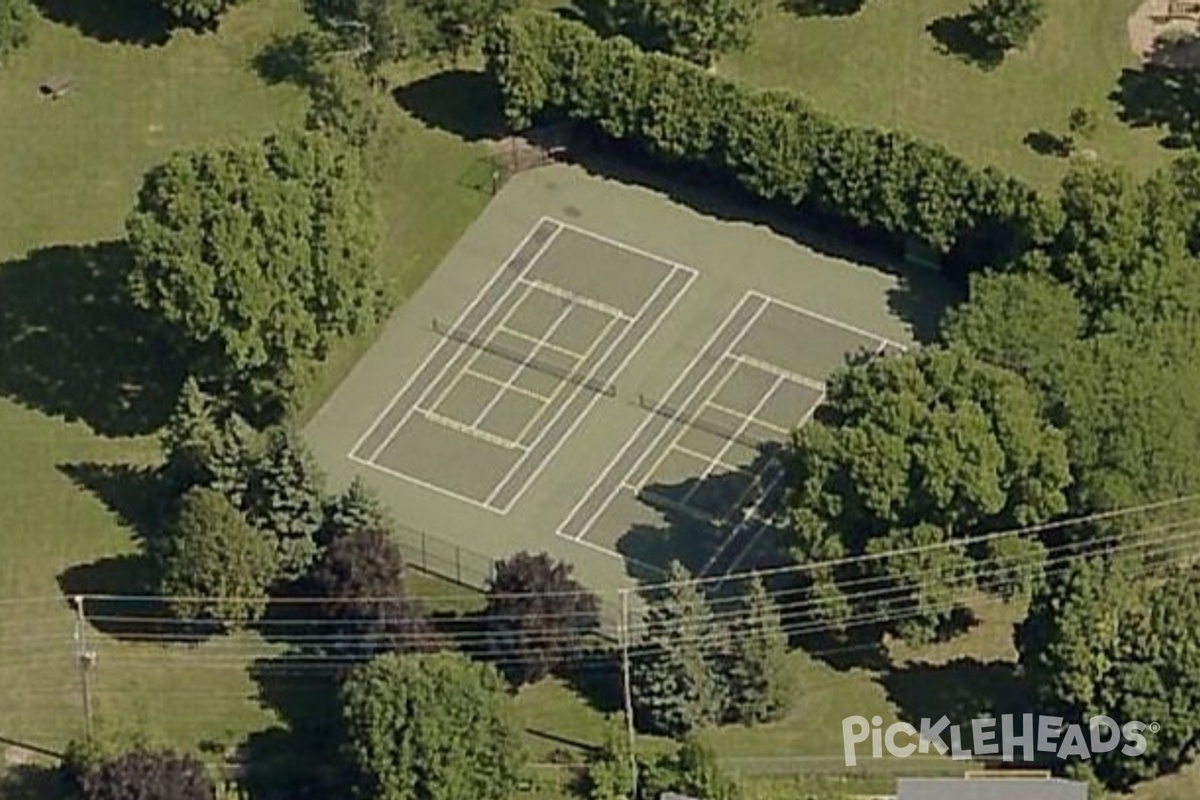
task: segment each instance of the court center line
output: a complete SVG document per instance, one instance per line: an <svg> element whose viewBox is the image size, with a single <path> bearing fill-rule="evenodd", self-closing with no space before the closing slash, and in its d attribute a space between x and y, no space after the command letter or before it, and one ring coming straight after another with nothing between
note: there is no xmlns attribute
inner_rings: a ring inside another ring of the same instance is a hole
<svg viewBox="0 0 1200 800"><path fill-rule="evenodd" d="M661 398L658 405L662 404L675 393L706 355L717 340L728 332L731 321L739 315L751 299L751 295L748 291L716 326L704 342L700 349L680 372ZM597 487L605 481L641 436L644 430L657 419L654 412L648 412L633 433L626 440L620 449L609 461L581 498L576 502L558 529L571 522L582 507L591 498ZM572 537L581 541L590 529L595 520L611 503L613 499L621 490L621 485L645 457L644 453L636 464L625 472L595 512L586 519L580 533ZM661 431L645 449L649 450L661 440ZM717 358L718 363L722 360L722 356Z"/></svg>
<svg viewBox="0 0 1200 800"><path fill-rule="evenodd" d="M477 426L494 407L504 395L508 388L514 385L516 381L530 365L540 349L540 345L535 345L527 356L507 380L504 385L491 399L478 414L471 425ZM568 303L553 321L545 333L543 339L549 338L557 330L570 314L574 306Z"/></svg>
<svg viewBox="0 0 1200 800"><path fill-rule="evenodd" d="M557 237L562 230L561 226L551 233L534 254L513 283L509 285L501 296L488 310L483 319L471 332L475 334L490 322L516 287L520 285L520 280L537 262ZM400 420L389 433L382 444L374 450L370 456L370 460L374 461L377 457L395 437L400 429L411 416L416 406L422 404L429 393L441 380L449 368L457 359L460 349L454 355L437 373L420 394L412 407L407 410ZM501 270L507 269L512 255ZM467 363L467 367L474 362L474 357ZM460 345L461 349L467 345ZM480 354L476 353L475 358Z"/></svg>
<svg viewBox="0 0 1200 800"><path fill-rule="evenodd" d="M865 337L872 340L881 341L907 351L906 346L888 338L856 326L819 313L793 303L752 290L751 293L768 300L768 301L806 316Z"/></svg>
<svg viewBox="0 0 1200 800"><path fill-rule="evenodd" d="M485 285L478 291L473 299L459 314L452 325L456 329L479 305L487 294L505 274L513 260L532 239L544 223L551 223L561 229L561 224L547 216L541 216L512 250ZM348 456L353 455L374 432L399 401L409 390L418 378L428 367L444 346L449 346L449 342L443 339L438 342L422 361L418 367L388 401L353 445Z"/></svg>
<svg viewBox="0 0 1200 800"><path fill-rule="evenodd" d="M732 354L733 358L748 366L806 387L824 393L827 388L824 383L764 360L744 354Z"/></svg>
<svg viewBox="0 0 1200 800"><path fill-rule="evenodd" d="M687 294L698 274L695 270L684 267L674 267L642 304L634 321L628 324L617 341L622 341L627 332L641 319L679 272L684 272L686 276L685 283L671 299L666 306L654 319L650 326L634 344L613 370L609 380L615 380L641 350L645 343L651 339L664 320L668 318L680 300ZM595 394L586 404L583 410L572 422L565 433L554 445L544 459L540 462L506 507L509 510L523 495L591 411L600 396ZM598 364L597 369L606 361L613 348L610 348ZM553 425L569 403L573 401L573 396L550 424Z"/></svg>
<svg viewBox="0 0 1200 800"><path fill-rule="evenodd" d="M696 274L696 270L672 260L602 234L553 217L546 217L551 221L555 222L563 228L613 246L636 255Z"/></svg>
<svg viewBox="0 0 1200 800"><path fill-rule="evenodd" d="M504 387L504 381L492 376L466 368L462 369L466 375L491 384L498 387ZM508 388L514 392L521 394L537 402L544 404L550 399L539 393L516 386L512 386Z"/></svg>
<svg viewBox="0 0 1200 800"><path fill-rule="evenodd" d="M524 447L518 443L481 429L475 424L468 425L432 410L424 410L423 415L430 421L461 433L474 436L490 443L504 448L525 451Z"/></svg>
<svg viewBox="0 0 1200 800"><path fill-rule="evenodd" d="M519 442L523 441L531 428L542 418L547 408L548 409L572 380L560 379L547 402L524 426L515 440ZM594 337L583 355L578 357L574 368L572 368L571 375L580 364L585 364L599 345L608 335L614 324L620 323L620 319L610 316L600 334Z"/></svg>
<svg viewBox="0 0 1200 800"><path fill-rule="evenodd" d="M575 304L587 307L600 312L626 320L631 320L635 318L623 310L602 302L571 291L554 284L539 279L527 278L521 278L522 282L531 287L556 297L567 300Z"/></svg>
<svg viewBox="0 0 1200 800"><path fill-rule="evenodd" d="M496 329L500 332L533 343L542 343L542 346L548 349L556 351L570 357L580 360L583 358L582 354L561 346L551 343L547 340L541 339L517 329L501 325Z"/></svg>
<svg viewBox="0 0 1200 800"><path fill-rule="evenodd" d="M741 436L757 415L775 393L778 388L786 379L782 376L776 376L774 382L768 390L764 393L750 413L744 417L733 437L726 440L721 449L713 458L685 496L683 502L688 503L694 495L701 488L703 481L707 480L723 457L736 442L737 438Z"/></svg>

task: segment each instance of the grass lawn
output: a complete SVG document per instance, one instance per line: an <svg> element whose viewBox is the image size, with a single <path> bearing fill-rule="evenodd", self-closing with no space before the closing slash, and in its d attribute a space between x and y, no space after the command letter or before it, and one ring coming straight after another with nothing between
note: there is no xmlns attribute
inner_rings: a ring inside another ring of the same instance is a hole
<svg viewBox="0 0 1200 800"><path fill-rule="evenodd" d="M1024 140L1039 129L1062 135L1070 109L1078 104L1096 110L1101 123L1090 145L1104 160L1123 163L1141 174L1167 161L1171 153L1158 144L1163 133L1150 128L1132 129L1117 118L1118 105L1109 100L1125 69L1137 69L1125 22L1140 0L1047 0L1048 16L1025 50L1013 53L998 68L988 71L938 51L939 45L926 28L937 19L963 13L970 0L867 0L862 11L850 16L800 17L772 3L748 51L722 59L719 71L756 84L795 90L840 118L862 124L897 128L938 143L976 163L994 165L1045 189L1054 186L1066 167L1064 158L1036 153Z"/></svg>

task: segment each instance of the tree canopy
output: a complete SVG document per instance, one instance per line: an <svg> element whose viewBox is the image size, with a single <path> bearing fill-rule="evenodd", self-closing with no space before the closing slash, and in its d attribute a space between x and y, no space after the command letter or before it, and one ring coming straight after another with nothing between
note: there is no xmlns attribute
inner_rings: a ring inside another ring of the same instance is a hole
<svg viewBox="0 0 1200 800"><path fill-rule="evenodd" d="M1011 49L1023 47L1041 24L1045 15L1045 0L981 0L972 7L969 17L969 25L971 32L979 42L993 52L1000 54Z"/></svg>
<svg viewBox="0 0 1200 800"><path fill-rule="evenodd" d="M216 800L215 786L203 763L195 756L167 751L158 751L136 748L111 759L92 765L75 777L83 800Z"/></svg>
<svg viewBox="0 0 1200 800"><path fill-rule="evenodd" d="M750 44L753 28L763 12L764 0L611 0L609 12L612 18L610 25L649 49L675 55L702 66L708 66L721 54L743 49Z"/></svg>
<svg viewBox="0 0 1200 800"><path fill-rule="evenodd" d="M268 587L277 575L275 551L270 540L250 525L224 495L210 488L196 487L182 496L176 520L158 547L157 560L161 576L160 591L163 595L181 598L171 603L176 614L185 618L211 618L232 624L257 619L265 609Z"/></svg>
<svg viewBox="0 0 1200 800"><path fill-rule="evenodd" d="M188 25L199 27L213 26L220 15L229 7L234 4L237 0L161 0L163 7L176 19Z"/></svg>
<svg viewBox="0 0 1200 800"><path fill-rule="evenodd" d="M33 21L34 13L30 0L0 0L0 63L8 56L28 43L30 27Z"/></svg>
<svg viewBox="0 0 1200 800"><path fill-rule="evenodd" d="M587 637L599 629L599 600L572 577L573 567L563 562L557 562L546 553L534 554L523 552L496 563L495 573L487 589L487 604L482 614L489 630L489 650L502 673L515 685L536 682L554 670L568 665L587 646Z"/></svg>
<svg viewBox="0 0 1200 800"><path fill-rule="evenodd" d="M315 366L339 339L362 331L379 319L385 306L375 260L377 234L373 207L358 159L347 145L318 134L285 134L271 137L262 142L179 154L147 173L127 226L134 259L129 285L136 303L156 316L189 357L194 374L206 384L222 386L258 416L276 416L292 406Z"/></svg>
<svg viewBox="0 0 1200 800"><path fill-rule="evenodd" d="M475 663L460 654L404 655L388 654L353 669L340 689L346 754L357 779L358 796L375 800L506 800L513 795L523 763L520 738L512 721L504 682L491 666Z"/></svg>
<svg viewBox="0 0 1200 800"><path fill-rule="evenodd" d="M1064 511L1070 477L1063 435L1044 419L1039 399L1018 375L981 361L964 349L929 348L894 358L874 359L848 367L831 377L822 416L799 431L793 455L796 483L791 499L797 558L807 562L900 551L905 554L855 561L837 569L815 572L825 615L844 619L853 612L905 612L905 635L925 635L952 611L934 596L955 587L973 586L971 561L990 558L989 553L937 546L958 536L1036 523ZM837 586L846 581L871 582L873 591L843 594ZM1029 558L1037 558L1038 543L1029 541Z"/></svg>

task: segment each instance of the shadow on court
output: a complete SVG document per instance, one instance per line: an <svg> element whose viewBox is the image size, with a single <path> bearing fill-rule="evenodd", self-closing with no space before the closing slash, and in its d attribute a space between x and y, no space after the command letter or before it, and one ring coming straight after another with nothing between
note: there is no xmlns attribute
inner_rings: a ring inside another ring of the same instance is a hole
<svg viewBox="0 0 1200 800"><path fill-rule="evenodd" d="M694 575L719 575L728 572L767 568L784 562L787 557L780 535L761 519L744 520L738 500L746 491L746 472L715 472L706 477L697 477L674 483L656 483L645 486L638 497L641 503L659 513L664 521L658 525L636 523L617 541L616 550L627 559L627 569L632 577L649 582L660 580L672 561L679 561ZM746 471L760 474L770 469L780 455L781 445L772 443L763 447L753 463L745 467ZM771 513L779 508L767 508L763 512Z"/></svg>

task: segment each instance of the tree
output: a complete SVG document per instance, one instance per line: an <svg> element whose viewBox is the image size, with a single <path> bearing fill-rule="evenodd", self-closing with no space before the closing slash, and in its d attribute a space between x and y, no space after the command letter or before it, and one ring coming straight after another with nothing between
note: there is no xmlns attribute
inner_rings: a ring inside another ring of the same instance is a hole
<svg viewBox="0 0 1200 800"><path fill-rule="evenodd" d="M357 777L358 796L375 800L503 800L514 795L523 762L519 733L513 723L503 680L490 666L475 663L458 653L427 655L384 655L351 670L340 691L346 756Z"/></svg>
<svg viewBox="0 0 1200 800"><path fill-rule="evenodd" d="M287 579L299 577L308 569L317 553L316 536L324 520L323 476L305 445L290 428L278 426L267 431L265 448L260 457L253 463L243 507L249 522L275 539L280 577Z"/></svg>
<svg viewBox="0 0 1200 800"><path fill-rule="evenodd" d="M83 800L215 800L216 794L215 787L202 762L193 755L176 753L171 751L153 751L137 748L112 759L94 765L75 777Z"/></svg>
<svg viewBox="0 0 1200 800"><path fill-rule="evenodd" d="M706 800L740 800L742 795L738 785L721 772L715 752L697 739L688 737L675 753L664 755L648 766L642 797L656 798L669 791Z"/></svg>
<svg viewBox="0 0 1200 800"><path fill-rule="evenodd" d="M324 520L317 542L324 547L339 538L361 530L375 530L388 531L392 529L394 524L376 492L368 486L357 474L352 480L346 490L327 503L324 510Z"/></svg>
<svg viewBox="0 0 1200 800"><path fill-rule="evenodd" d="M723 673L727 694L727 717L737 722L758 723L776 720L784 715L791 703L794 686L787 657L788 645L778 609L766 590L761 578L756 574L746 580L742 607L732 624L730 635L730 648Z"/></svg>
<svg viewBox="0 0 1200 800"><path fill-rule="evenodd" d="M0 61L26 45L29 40L29 31L34 18L34 12L29 0L0 0Z"/></svg>
<svg viewBox="0 0 1200 800"><path fill-rule="evenodd" d="M534 555L523 552L496 563L495 573L488 586L487 604L482 614L489 631L489 648L501 672L515 685L536 682L554 670L569 664L585 646L588 636L599 629L599 600L572 577L573 566L562 562L557 562L545 553Z"/></svg>
<svg viewBox="0 0 1200 800"><path fill-rule="evenodd" d="M1045 0L980 0L971 9L968 22L970 31L979 42L995 53L1000 53L1024 46L1043 21L1045 14Z"/></svg>
<svg viewBox="0 0 1200 800"><path fill-rule="evenodd" d="M406 598L404 561L398 547L385 531L363 528L334 539L314 565L308 582L316 596L332 601L318 606L320 615L336 624L322 627L322 632L335 637L325 649L329 652L366 658L383 651L410 651L422 649L431 642L419 606Z"/></svg>
<svg viewBox="0 0 1200 800"><path fill-rule="evenodd" d="M383 66L403 58L451 56L457 58L469 52L502 15L512 11L518 6L516 0L353 0L353 19L366 27L366 52L362 60L368 71L374 72Z"/></svg>
<svg viewBox="0 0 1200 800"><path fill-rule="evenodd" d="M1070 477L1064 436L1044 419L1039 399L1018 375L982 362L964 349L928 348L899 357L864 361L836 373L829 383L823 416L799 431L793 455L796 481L791 500L797 559L808 563L868 555L875 558L850 560L835 569L814 570L815 587L821 597L838 602L816 606L835 621L855 612L907 621L902 634L925 636L950 615L952 594L974 585L972 563L987 554L944 545L955 537L1041 522L1064 510ZM841 592L846 581L872 591Z"/></svg>
<svg viewBox="0 0 1200 800"><path fill-rule="evenodd" d="M628 739L624 727L616 717L610 717L606 722L603 739L600 746L589 750L586 756L586 770L583 789L588 800L633 800L634 784L630 770L631 758Z"/></svg>
<svg viewBox="0 0 1200 800"><path fill-rule="evenodd" d="M160 594L180 598L171 602L172 611L181 618L208 618L233 625L258 618L265 609L268 587L276 575L275 551L270 540L252 527L221 493L209 488L197 487L187 492L180 501L177 517L158 549L156 557L160 572Z"/></svg>
<svg viewBox="0 0 1200 800"><path fill-rule="evenodd" d="M612 25L647 48L675 55L702 66L710 66L719 55L743 49L750 43L754 26L761 16L764 4L761 0L613 0L611 9Z"/></svg>
<svg viewBox="0 0 1200 800"><path fill-rule="evenodd" d="M638 644L631 672L635 709L641 726L648 731L679 737L719 720L725 702L715 666L722 647L708 602L687 571L679 562L672 562L668 585L649 597L644 640Z"/></svg>
<svg viewBox="0 0 1200 800"><path fill-rule="evenodd" d="M273 136L260 143L179 154L147 173L127 227L134 257L129 286L135 302L160 320L189 358L195 376L206 385L223 387L260 419L275 417L293 405L317 362L342 338L362 331L380 319L385 305L374 259L377 235L372 206L357 155L346 145L315 133Z"/></svg>
<svg viewBox="0 0 1200 800"><path fill-rule="evenodd" d="M236 0L162 0L163 7L176 19L188 25L195 27L209 27L214 26L219 16Z"/></svg>
<svg viewBox="0 0 1200 800"><path fill-rule="evenodd" d="M1041 707L1062 715L1067 723L1085 726L1093 715L1107 715L1121 725L1134 721L1161 725L1157 731L1145 735L1147 750L1142 756L1126 757L1117 750L1094 753L1091 762L1095 774L1111 788L1127 788L1134 782L1175 770L1190 760L1200 733L1200 587L1194 567L1147 574L1146 565L1119 554L1115 560L1098 557L1078 560L1047 577L1016 636L1021 667Z"/></svg>

